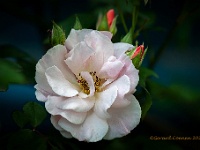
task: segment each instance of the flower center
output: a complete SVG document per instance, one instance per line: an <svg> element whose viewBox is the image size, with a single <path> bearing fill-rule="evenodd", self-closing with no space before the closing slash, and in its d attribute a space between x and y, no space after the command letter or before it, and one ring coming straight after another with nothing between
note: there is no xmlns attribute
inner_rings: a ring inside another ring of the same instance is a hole
<svg viewBox="0 0 200 150"><path fill-rule="evenodd" d="M90 94L90 89L86 80L82 77L80 73L79 74L79 79L77 81L82 89L83 89L83 92L88 95ZM100 79L97 75L96 77L96 72L94 71L95 72L90 72L90 74L93 78L95 90L95 92L100 92L101 90L101 86L100 88L102 79Z"/></svg>

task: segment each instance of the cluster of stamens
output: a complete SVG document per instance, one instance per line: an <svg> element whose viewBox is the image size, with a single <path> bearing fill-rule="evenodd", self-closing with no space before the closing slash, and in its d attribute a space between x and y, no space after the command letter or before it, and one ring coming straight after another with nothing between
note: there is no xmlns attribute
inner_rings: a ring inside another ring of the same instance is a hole
<svg viewBox="0 0 200 150"><path fill-rule="evenodd" d="M86 80L82 77L80 73L79 73L78 77L79 76L77 81L82 89L83 89L83 92L88 95L90 94L90 89ZM101 80L97 75L96 77L96 72L94 71L95 72L90 72L90 74L93 78L95 90L95 92L100 92L101 90L100 86L101 84Z"/></svg>

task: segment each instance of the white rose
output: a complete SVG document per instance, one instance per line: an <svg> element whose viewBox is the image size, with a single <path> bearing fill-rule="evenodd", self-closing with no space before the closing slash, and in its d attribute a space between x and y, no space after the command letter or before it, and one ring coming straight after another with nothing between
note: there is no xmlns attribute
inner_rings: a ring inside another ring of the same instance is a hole
<svg viewBox="0 0 200 150"><path fill-rule="evenodd" d="M125 43L112 43L111 38L112 36L110 32L101 32L94 30L85 29L81 30L76 30L72 29L64 45L58 45L50 49L39 61L36 66L36 74L35 78L37 83L35 86L36 90L36 96L39 101L45 102L46 109L51 115L51 122L55 127L64 137L69 138L74 137L81 141L95 142L104 139L111 139L124 136L126 135L138 125L141 117L141 109L139 103L133 95L134 92L139 80L138 71L132 64L132 62L128 56L126 56L125 51L132 49L132 45Z"/></svg>

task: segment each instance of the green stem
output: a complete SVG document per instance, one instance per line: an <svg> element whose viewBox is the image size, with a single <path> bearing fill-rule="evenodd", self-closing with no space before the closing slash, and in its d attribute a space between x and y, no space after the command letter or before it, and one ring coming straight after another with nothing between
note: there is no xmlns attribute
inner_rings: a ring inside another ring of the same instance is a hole
<svg viewBox="0 0 200 150"><path fill-rule="evenodd" d="M132 25L131 32L132 30L132 35L134 35L135 28L137 20L138 10L136 5L133 6L132 19Z"/></svg>
<svg viewBox="0 0 200 150"><path fill-rule="evenodd" d="M126 25L125 20L123 14L123 13L120 6L118 2L117 3L117 7L119 14L119 15L121 19L121 21L123 25L125 32L128 33L128 29Z"/></svg>

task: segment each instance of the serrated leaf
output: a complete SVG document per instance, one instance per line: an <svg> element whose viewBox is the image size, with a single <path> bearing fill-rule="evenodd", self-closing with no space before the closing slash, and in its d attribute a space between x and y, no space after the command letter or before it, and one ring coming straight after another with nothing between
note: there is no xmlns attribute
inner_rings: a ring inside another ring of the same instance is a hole
<svg viewBox="0 0 200 150"><path fill-rule="evenodd" d="M44 138L37 134L33 131L29 129L22 129L24 130L20 130L12 135L8 142L7 149L10 150L46 150L47 148L47 144Z"/></svg>
<svg viewBox="0 0 200 150"><path fill-rule="evenodd" d="M15 113L14 111L12 115L13 119L17 125L21 128L23 128L28 122L28 118L27 117L23 112L19 111L15 111Z"/></svg>
<svg viewBox="0 0 200 150"><path fill-rule="evenodd" d="M53 21L53 26L51 38L51 44L54 46L59 44L64 45L65 40L66 38L64 30L54 22Z"/></svg>
<svg viewBox="0 0 200 150"><path fill-rule="evenodd" d="M34 102L28 102L28 103L24 105L23 110L25 114L26 114L29 119L30 124L34 127L35 127L39 125L40 125L45 118L47 114L45 109L40 105Z"/></svg>
<svg viewBox="0 0 200 150"><path fill-rule="evenodd" d="M75 23L73 28L76 30L81 30L82 28L82 26L78 17L77 15L76 18Z"/></svg>

